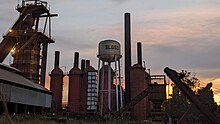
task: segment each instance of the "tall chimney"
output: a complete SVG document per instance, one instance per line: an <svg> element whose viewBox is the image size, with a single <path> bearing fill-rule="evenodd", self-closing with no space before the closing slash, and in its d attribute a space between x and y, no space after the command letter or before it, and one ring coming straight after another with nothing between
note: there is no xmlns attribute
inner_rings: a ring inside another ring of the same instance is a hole
<svg viewBox="0 0 220 124"><path fill-rule="evenodd" d="M138 42L137 45L137 58L138 64L142 66L142 47L141 42Z"/></svg>
<svg viewBox="0 0 220 124"><path fill-rule="evenodd" d="M89 67L90 65L90 60L86 60L86 67Z"/></svg>
<svg viewBox="0 0 220 124"><path fill-rule="evenodd" d="M125 87L126 91L125 96L125 102L127 105L130 101L130 75L131 59L131 36L130 21L130 13L125 13L125 26L124 24L125 32L124 30L125 34Z"/></svg>
<svg viewBox="0 0 220 124"><path fill-rule="evenodd" d="M77 67L78 69L79 65L79 52L75 52L74 59L74 67Z"/></svg>
<svg viewBox="0 0 220 124"><path fill-rule="evenodd" d="M81 62L81 70L84 71L85 67L85 59L82 59Z"/></svg>
<svg viewBox="0 0 220 124"><path fill-rule="evenodd" d="M54 68L55 68L59 67L59 63L60 53L59 51L55 51L55 63Z"/></svg>

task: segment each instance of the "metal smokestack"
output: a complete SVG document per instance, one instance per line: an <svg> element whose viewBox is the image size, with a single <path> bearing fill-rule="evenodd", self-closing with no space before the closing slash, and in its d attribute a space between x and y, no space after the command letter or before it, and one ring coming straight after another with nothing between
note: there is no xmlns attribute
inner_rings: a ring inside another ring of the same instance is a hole
<svg viewBox="0 0 220 124"><path fill-rule="evenodd" d="M81 62L81 70L84 71L85 67L85 59L82 59Z"/></svg>
<svg viewBox="0 0 220 124"><path fill-rule="evenodd" d="M86 67L89 67L90 65L90 60L86 60Z"/></svg>
<svg viewBox="0 0 220 124"><path fill-rule="evenodd" d="M124 25L125 31L124 29L125 35L125 87L126 91L125 96L125 102L126 104L130 102L130 75L131 59L131 35L130 20L130 13L125 13L125 21L124 19L125 23Z"/></svg>
<svg viewBox="0 0 220 124"><path fill-rule="evenodd" d="M55 68L59 67L59 63L60 53L59 51L55 51L55 63L54 68Z"/></svg>
<svg viewBox="0 0 220 124"><path fill-rule="evenodd" d="M79 65L79 52L75 52L74 59L74 67L77 67L78 69Z"/></svg>
<svg viewBox="0 0 220 124"><path fill-rule="evenodd" d="M139 63L142 67L142 47L141 42L138 42L137 45L137 57L138 65Z"/></svg>

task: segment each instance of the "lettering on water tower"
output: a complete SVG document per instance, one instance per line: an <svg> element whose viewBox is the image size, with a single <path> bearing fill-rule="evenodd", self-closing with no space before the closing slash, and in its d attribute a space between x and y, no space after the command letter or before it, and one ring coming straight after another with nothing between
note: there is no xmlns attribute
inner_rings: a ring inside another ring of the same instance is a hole
<svg viewBox="0 0 220 124"><path fill-rule="evenodd" d="M105 45L105 49L108 49L119 50L119 46L117 45Z"/></svg>

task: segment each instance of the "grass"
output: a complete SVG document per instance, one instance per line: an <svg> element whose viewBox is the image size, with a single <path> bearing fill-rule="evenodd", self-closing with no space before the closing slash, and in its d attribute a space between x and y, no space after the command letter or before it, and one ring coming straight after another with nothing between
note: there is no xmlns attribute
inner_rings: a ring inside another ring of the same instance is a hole
<svg viewBox="0 0 220 124"><path fill-rule="evenodd" d="M36 115L34 116L17 115L13 117L10 117L14 124L143 124L144 122L139 121L135 121L123 119L113 118L109 117L105 117L98 119L94 119L96 120L89 118L91 119L78 119L74 118L60 117L55 117L57 118L52 117ZM8 120L6 116L0 116L0 124L11 124ZM149 124L147 123L146 122L145 124Z"/></svg>
<svg viewBox="0 0 220 124"><path fill-rule="evenodd" d="M0 90L0 99L2 100L4 111L4 115L0 115L0 124L149 124L149 123L141 121L135 121L130 119L132 118L123 118L111 116L105 115L107 116L102 117L89 115L91 116L84 115L78 116L74 115L66 117L67 116L59 115L55 116L37 115L20 115L10 116L8 112L7 106L4 94L3 93L1 87Z"/></svg>

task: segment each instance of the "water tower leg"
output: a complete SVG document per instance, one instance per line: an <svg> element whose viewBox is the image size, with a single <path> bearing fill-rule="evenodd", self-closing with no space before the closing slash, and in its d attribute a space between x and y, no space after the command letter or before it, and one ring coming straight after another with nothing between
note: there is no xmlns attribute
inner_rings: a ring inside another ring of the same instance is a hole
<svg viewBox="0 0 220 124"><path fill-rule="evenodd" d="M101 79L101 95L100 100L101 98L100 103L100 114L102 117L103 113L103 108L104 94L104 66L105 62L102 62L102 70L101 74L102 72Z"/></svg>
<svg viewBox="0 0 220 124"><path fill-rule="evenodd" d="M120 108L123 108L123 101L122 88L121 79L121 75L120 64L120 60L118 60L118 64L119 74L119 79L120 93Z"/></svg>
<svg viewBox="0 0 220 124"><path fill-rule="evenodd" d="M117 72L117 59L115 55L115 78L116 92L116 111L119 111L119 107L118 98L118 85Z"/></svg>
<svg viewBox="0 0 220 124"><path fill-rule="evenodd" d="M108 62L108 108L110 112L111 110L111 64L112 63Z"/></svg>
<svg viewBox="0 0 220 124"><path fill-rule="evenodd" d="M99 96L101 92L99 90L99 86L102 86L100 84L100 80L99 80L101 76L100 75L100 58L99 56L98 63L98 72L97 76L98 74L97 80L98 78L97 82L98 86L97 84L98 97L99 98L101 96Z"/></svg>

